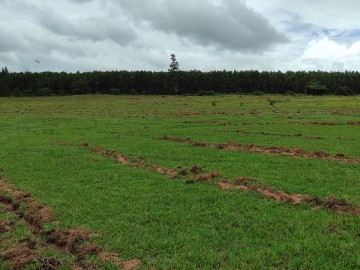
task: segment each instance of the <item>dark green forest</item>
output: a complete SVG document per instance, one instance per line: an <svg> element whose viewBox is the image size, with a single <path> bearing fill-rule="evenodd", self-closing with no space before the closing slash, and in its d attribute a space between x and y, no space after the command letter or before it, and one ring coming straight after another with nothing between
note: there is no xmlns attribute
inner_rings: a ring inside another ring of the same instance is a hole
<svg viewBox="0 0 360 270"><path fill-rule="evenodd" d="M311 72L300 71L274 72L252 70L248 71L213 71L209 72L193 71L160 72L144 71L101 71L69 73L63 72L43 72L39 73L25 72L10 72L5 66L0 73L0 96L40 96L63 95L94 94L98 93L105 94L120 94L171 95L176 94L210 95L216 93L248 93L261 94L265 93L274 94L299 94L322 95L330 94L347 95L360 94L360 73L356 71L334 72L315 71Z"/></svg>

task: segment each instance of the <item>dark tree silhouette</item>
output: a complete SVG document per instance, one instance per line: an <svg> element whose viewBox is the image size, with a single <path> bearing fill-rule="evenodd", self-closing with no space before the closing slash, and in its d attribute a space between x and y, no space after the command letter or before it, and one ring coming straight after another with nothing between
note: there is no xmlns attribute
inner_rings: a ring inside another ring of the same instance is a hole
<svg viewBox="0 0 360 270"><path fill-rule="evenodd" d="M335 72L317 71L286 71L288 72L247 70L239 71L215 71L203 72L198 70L180 71L175 57L174 62L174 69L159 72L151 71L101 71L69 73L63 72L10 72L6 67L0 68L0 96L25 96L91 94L99 93L106 94L155 94L159 95L184 94L211 94L215 92L222 93L258 93L262 92L272 94L302 94L321 95L328 94L349 95L360 95L360 72L356 71Z"/></svg>
<svg viewBox="0 0 360 270"><path fill-rule="evenodd" d="M179 63L177 62L175 54L171 54L170 56L171 62L170 67L168 70L170 74L169 79L170 77L170 85L171 93L175 94L176 96L179 92L179 82L178 73L180 69L179 68Z"/></svg>
<svg viewBox="0 0 360 270"><path fill-rule="evenodd" d="M170 56L171 62L170 67L168 71L171 72L175 72L180 70L179 68L180 64L177 62L175 54L171 54Z"/></svg>

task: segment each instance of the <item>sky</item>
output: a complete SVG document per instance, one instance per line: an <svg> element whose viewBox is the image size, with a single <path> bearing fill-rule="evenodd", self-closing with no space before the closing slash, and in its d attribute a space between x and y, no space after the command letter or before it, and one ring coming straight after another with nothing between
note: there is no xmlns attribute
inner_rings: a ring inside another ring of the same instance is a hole
<svg viewBox="0 0 360 270"><path fill-rule="evenodd" d="M185 0L0 0L0 67L7 67L10 72L29 71L33 72L50 71L80 72L98 70L136 70L167 71L170 64L170 54L175 54L181 70L258 70L262 71L313 70L335 71L360 70L360 21L358 14L360 7L360 0Z"/></svg>

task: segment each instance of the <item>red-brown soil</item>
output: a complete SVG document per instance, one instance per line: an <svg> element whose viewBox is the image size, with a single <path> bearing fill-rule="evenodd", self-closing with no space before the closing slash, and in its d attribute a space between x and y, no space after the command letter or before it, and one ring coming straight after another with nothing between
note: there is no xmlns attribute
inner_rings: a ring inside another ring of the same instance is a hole
<svg viewBox="0 0 360 270"><path fill-rule="evenodd" d="M217 172L212 172L210 173L201 175L196 177L195 180L198 181L210 181L215 178L220 176L221 175Z"/></svg>
<svg viewBox="0 0 360 270"><path fill-rule="evenodd" d="M336 213L343 213L353 215L360 215L360 207L354 206L342 199L338 199L334 197L329 197L324 200L322 200L313 196L305 195L297 193L295 194L291 194L281 190L275 190L274 188L270 187L252 184L249 184L247 178L240 178L231 183L223 181L218 182L218 185L221 189L226 190L240 189L240 190L256 192L267 198L285 203L290 203L296 205L303 203L309 203L318 207L323 208L329 209ZM251 181L255 181L253 178Z"/></svg>
<svg viewBox="0 0 360 270"><path fill-rule="evenodd" d="M0 233L4 233L9 231L12 230L12 222L10 220L0 219Z"/></svg>
<svg viewBox="0 0 360 270"><path fill-rule="evenodd" d="M245 130L237 130L233 131L227 130L213 130L216 132L223 132L225 133L234 132L242 134L248 134L261 135L270 136L289 137L301 137L305 139L314 140L325 139L324 137L318 136L310 136L304 135L300 133L292 134L277 133L263 132L253 132Z"/></svg>
<svg viewBox="0 0 360 270"><path fill-rule="evenodd" d="M16 248L9 248L6 250L1 252L1 254L6 262L11 265L12 269L21 269L37 260L37 250L33 248L28 247L25 243L21 243L23 244L19 244Z"/></svg>
<svg viewBox="0 0 360 270"><path fill-rule="evenodd" d="M263 196L274 200L284 202L286 203L299 204L310 199L310 197L305 195L299 194L290 194L284 191L277 191L270 187L262 186L260 185L250 184L249 185L247 180L243 178L239 178L245 180L243 181L235 180L233 184L221 181L217 185L222 189L228 190L231 189L239 189L247 191L251 191L259 193ZM254 181L253 179L250 181Z"/></svg>
<svg viewBox="0 0 360 270"><path fill-rule="evenodd" d="M101 147L97 146L98 147L94 147L93 150L94 151L101 154L111 158L116 159L119 163L124 164L130 164L130 161L124 156L115 152L116 151L110 151L106 150ZM89 146L88 144L84 147L88 147Z"/></svg>
<svg viewBox="0 0 360 270"><path fill-rule="evenodd" d="M323 122L319 121L305 122L298 122L294 121L290 122L283 122L279 123L273 122L268 122L264 123L260 122L252 122L232 123L228 122L212 121L185 121L182 123L187 124L208 124L228 126L237 126L244 125L242 126L259 125L261 126L266 125L278 125L276 124L283 125L316 125L327 126L348 125L356 125L354 126L360 125L360 121L339 122ZM256 113L252 115L256 116Z"/></svg>
<svg viewBox="0 0 360 270"><path fill-rule="evenodd" d="M9 248L0 251L4 261L11 265L12 269L21 269L36 261L41 263L43 269L57 269L64 263L53 258L45 257L39 249L45 249L51 246L56 248L61 252L74 255L77 263L73 267L73 269L97 269L96 267L83 262L83 257L87 254L96 254L102 259L105 255L103 254L110 254L103 250L95 244L88 242L90 237L94 234L87 230L80 228L63 229L59 228L51 230L45 230L44 225L50 223L57 224L57 220L54 215L51 207L43 205L37 201L28 193L13 188L0 177L0 190L4 192L0 196L0 203L5 206L5 212L14 213L18 220L24 220L33 233L32 239L28 238L22 239ZM129 267L126 269L136 269L131 267L135 261L139 263L139 259L134 259L132 263L126 261L122 261L117 254L111 252L112 256L107 256L107 260L113 262L122 268ZM0 229L1 233L6 233L12 231L15 225L11 221L0 219Z"/></svg>
<svg viewBox="0 0 360 270"><path fill-rule="evenodd" d="M286 124L295 125L317 125L328 126L345 125L356 125L354 126L360 125L360 121L350 121L345 123L343 122L323 122L315 121L313 122L289 122Z"/></svg>
<svg viewBox="0 0 360 270"><path fill-rule="evenodd" d="M210 147L219 149L224 150L239 151L243 151L271 155L280 155L287 156L295 158L311 158L318 159L335 161L347 163L351 163L360 164L360 158L348 157L343 154L339 153L335 155L332 155L324 151L308 152L302 149L296 148L289 148L272 146L270 147L253 144L242 144L231 142L220 144L211 143L207 142L200 142L194 141L188 138L184 138L170 137L165 136L163 137L159 137L159 139L177 142L182 142L191 144L197 147Z"/></svg>
<svg viewBox="0 0 360 270"><path fill-rule="evenodd" d="M123 270L132 270L136 269L140 266L141 262L139 259L135 258L127 261L125 261L123 263Z"/></svg>
<svg viewBox="0 0 360 270"><path fill-rule="evenodd" d="M324 207L328 208L334 212L339 213L348 213L354 215L360 215L360 207L357 207L352 205L345 200L343 199L338 199L334 197L329 197L325 199L323 203Z"/></svg>
<svg viewBox="0 0 360 270"><path fill-rule="evenodd" d="M315 197L301 194L290 194L282 190L278 191L273 188L259 185L253 183L257 181L255 178L247 177L241 177L230 183L222 181L218 182L218 186L223 190L235 189L256 192L267 198L286 203L291 203L297 205L305 202L317 205L323 208L327 208L337 213L345 213L355 215L360 215L360 207L353 206L345 201L334 198L328 198L323 201ZM276 154L285 155L293 157L315 158L333 160L339 160L345 162L353 161L353 159L346 157L340 153L335 156L331 156L325 152L319 151L310 154L300 149L289 149L277 147L266 147L254 145L243 145L234 143L220 144L216 144L204 142L196 142L189 139L166 137L162 137L158 139L190 143L195 146L204 147L213 147L218 149L233 150L237 151L242 150L259 153L270 154ZM138 162L132 163L124 163L118 160L118 155L128 160L126 157L113 151L109 151L99 147L94 147L94 151L115 159L120 163L130 165L137 168L151 168L161 174L166 174L172 176L186 175L192 177L186 182L187 184L204 181L210 181L220 176L219 172L214 172L203 174L203 168L195 166L188 170L183 170L179 171L171 169L167 169L154 164L148 164L145 158L140 158ZM360 159L355 163L360 162Z"/></svg>
<svg viewBox="0 0 360 270"><path fill-rule="evenodd" d="M356 125L354 126L360 125L360 121L356 121L358 122L349 122L346 124L351 125Z"/></svg>
<svg viewBox="0 0 360 270"><path fill-rule="evenodd" d="M114 159L121 164L128 165L135 168L149 168L154 170L158 173L167 175L173 178L180 176L189 176L195 181L208 181L218 176L219 174L215 172L208 174L203 174L203 169L198 166L194 166L187 170L179 170L162 167L162 166L155 164L148 163L146 159L141 157L136 161L130 162L128 158L121 154L114 151L105 150L105 149L99 146L92 148L93 152L99 153L108 157Z"/></svg>
<svg viewBox="0 0 360 270"><path fill-rule="evenodd" d="M206 122L204 121L185 121L182 123L189 124L211 124L215 125L232 126L238 126L238 124L234 123L229 123L217 121Z"/></svg>

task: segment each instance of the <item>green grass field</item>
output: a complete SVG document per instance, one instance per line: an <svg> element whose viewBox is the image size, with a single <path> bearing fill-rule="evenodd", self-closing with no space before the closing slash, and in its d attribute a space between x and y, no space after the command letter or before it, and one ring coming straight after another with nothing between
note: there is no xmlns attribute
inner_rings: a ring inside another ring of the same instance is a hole
<svg viewBox="0 0 360 270"><path fill-rule="evenodd" d="M243 96L235 95L200 97L147 96L117 96L91 95L85 96L29 98L0 98L0 165L3 177L16 188L28 192L42 203L53 208L61 228L83 227L101 235L91 240L104 249L118 253L124 259L140 258L140 269L265 269L360 269L360 216L335 212L306 203L298 205L271 200L258 193L238 190L221 190L215 183L225 177L229 180L244 177L257 178L257 184L292 193L299 193L323 199L332 196L346 201L356 207L360 206L360 164L310 158L298 158L241 151L229 151L158 139L163 136L186 138L200 142L223 143L230 142L302 149L307 152L324 151L332 155L341 154L353 158L360 158L360 97L262 96ZM188 176L174 178L161 174L150 168L139 168L123 164L91 150L96 145L122 154L134 161L142 157L149 163L172 169L199 166L207 173L217 171L222 175L211 181L203 181L187 184ZM2 211L0 219L13 218ZM25 231L15 234L15 238L25 237ZM0 251L6 239L0 236ZM0 269L7 269L6 263L0 263ZM110 265L103 264L102 268L115 269ZM64 258L68 265L72 264L71 258ZM79 147L86 142L90 147Z"/></svg>

